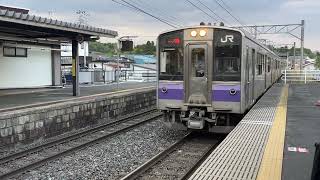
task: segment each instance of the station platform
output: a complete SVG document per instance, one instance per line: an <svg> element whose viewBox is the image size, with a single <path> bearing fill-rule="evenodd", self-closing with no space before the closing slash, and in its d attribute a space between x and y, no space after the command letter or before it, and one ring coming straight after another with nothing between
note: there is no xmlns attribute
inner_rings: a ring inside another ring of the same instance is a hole
<svg viewBox="0 0 320 180"><path fill-rule="evenodd" d="M246 115L236 127L200 166L190 178L200 180L213 179L236 180L276 180L280 179L289 180L307 180L311 179L311 175L315 149L314 143L320 142L320 107L315 105L320 99L320 84L295 84L285 85L277 83L273 85L261 98Z"/></svg>
<svg viewBox="0 0 320 180"><path fill-rule="evenodd" d="M81 87L81 97L73 97L71 93L72 89L69 87L61 89L47 90L43 89L23 90L19 93L20 90L7 91L8 95L0 95L0 130L0 149L5 148L15 149L15 146L26 145L68 132L95 125L107 123L115 120L119 117L134 113L143 109L151 109L155 107L156 103L156 91L154 83L121 83L118 90L116 84L105 86L93 86ZM2 108L8 106L10 108Z"/></svg>
<svg viewBox="0 0 320 180"><path fill-rule="evenodd" d="M109 93L117 91L117 84L113 83L112 84L90 85L80 85L80 96L76 97L72 96L72 86L67 86L63 88L46 88L24 89L10 89L0 90L0 112L10 111L18 109L28 108L32 107L45 105L63 102L77 100L77 99ZM119 90L125 90L155 86L155 82L124 82L119 84Z"/></svg>

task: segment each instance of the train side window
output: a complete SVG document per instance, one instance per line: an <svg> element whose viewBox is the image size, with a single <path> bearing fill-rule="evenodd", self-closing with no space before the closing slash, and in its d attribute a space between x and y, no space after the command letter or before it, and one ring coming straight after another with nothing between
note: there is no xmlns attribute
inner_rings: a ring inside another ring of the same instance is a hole
<svg viewBox="0 0 320 180"><path fill-rule="evenodd" d="M257 63L258 65L255 53L255 49L252 49L251 54L252 60L252 64L253 62L252 66L256 66L254 69L255 73L256 75L257 73L256 72L258 68L257 69Z"/></svg>
<svg viewBox="0 0 320 180"><path fill-rule="evenodd" d="M258 53L257 58L257 62L256 66L257 72L256 70L257 74L258 75L262 75L263 67L263 63L262 54Z"/></svg>

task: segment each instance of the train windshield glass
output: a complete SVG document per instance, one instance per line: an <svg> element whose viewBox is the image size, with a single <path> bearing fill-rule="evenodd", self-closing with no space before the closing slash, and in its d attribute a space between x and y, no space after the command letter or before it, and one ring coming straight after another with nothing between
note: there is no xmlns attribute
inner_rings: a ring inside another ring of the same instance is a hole
<svg viewBox="0 0 320 180"><path fill-rule="evenodd" d="M183 80L183 69L184 71L183 64L183 53L181 48L177 48L179 49L165 49L161 52L160 53L160 74L159 79L162 80Z"/></svg>
<svg viewBox="0 0 320 180"><path fill-rule="evenodd" d="M214 33L214 48L215 56L213 66L213 80L218 81L240 81L241 79L241 63L240 59L241 55L241 34L238 32L233 31L229 30L221 30L217 29Z"/></svg>
<svg viewBox="0 0 320 180"><path fill-rule="evenodd" d="M166 34L165 34L159 37L159 80L181 81L183 80L184 65L183 60L183 32L181 31L178 31Z"/></svg>

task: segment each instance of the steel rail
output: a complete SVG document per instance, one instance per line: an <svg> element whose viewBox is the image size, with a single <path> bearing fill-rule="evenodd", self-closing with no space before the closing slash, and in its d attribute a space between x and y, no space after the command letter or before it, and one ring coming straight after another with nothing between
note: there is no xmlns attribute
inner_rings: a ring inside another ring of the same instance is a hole
<svg viewBox="0 0 320 180"><path fill-rule="evenodd" d="M59 139L41 144L29 149L10 154L4 157L0 158L0 165L1 165L10 161L12 161L25 156L29 154L32 154L47 148L49 148L65 142L70 141L81 138L82 137L99 131L102 129L119 124L132 118L139 116L144 115L148 113L156 112L155 108L150 110L144 111L134 115L130 117L126 117L121 119L120 120L104 124L102 124L84 131L81 131Z"/></svg>
<svg viewBox="0 0 320 180"><path fill-rule="evenodd" d="M207 158L217 146L221 143L223 139L219 139L217 143L213 144L202 156L187 172L187 173L184 174L182 178L179 179L183 180L187 180L194 172Z"/></svg>
<svg viewBox="0 0 320 180"><path fill-rule="evenodd" d="M162 116L162 114L158 114L156 115L141 121L136 122L133 120L135 124L128 123L124 124L134 117L128 117L121 120L93 128L91 128L95 130L89 130L90 132L85 131L84 133L81 132L70 136L74 138L78 139L88 134L91 134L100 130L104 128L108 128L117 125L124 125L125 127L115 131L94 139L87 142L82 143L70 148L49 156L37 161L35 161L22 167L13 170L0 175L0 179L7 179L18 175L31 169L33 169L42 165L57 158L67 155L91 145L98 143L98 142L119 134L140 125L145 123L156 119ZM58 144L62 144L71 140L67 137L70 140L65 140L65 138L56 141L55 145L50 145L50 143L46 143L45 146L40 146L42 145L37 146L35 150L31 149L26 151L27 153L24 154L25 151L20 152L16 153L18 158L15 158L14 154L8 156L3 158L5 163L4 164L14 159L18 159L26 156L34 153L30 152L36 152L43 151L48 148L56 146L58 142ZM145 113L140 113L134 116L139 116ZM151 112L156 110L151 110ZM79 134L81 134L79 138ZM76 137L78 134L78 138Z"/></svg>
<svg viewBox="0 0 320 180"><path fill-rule="evenodd" d="M126 177L121 178L121 180L133 180L137 178L151 168L160 161L164 160L165 158L166 157L175 150L182 144L185 142L187 142L187 139L191 136L192 132L190 132L178 141L170 146L170 147L159 153L139 167L137 168L133 171L125 176ZM220 143L222 140L222 138L219 138L218 141L211 146L210 147L206 152L201 155L201 158L197 160L197 161L193 166L193 167L189 169L187 173L181 178L184 179L190 176L190 175L210 154Z"/></svg>
<svg viewBox="0 0 320 180"><path fill-rule="evenodd" d="M173 151L188 138L191 134L191 132L188 133L188 134L184 136L184 137L173 144L168 148L161 152L156 155L148 161L143 164L139 167L137 168L133 171L125 176L126 177L121 178L121 180L132 180L137 178L138 177L153 166L154 165L165 157Z"/></svg>

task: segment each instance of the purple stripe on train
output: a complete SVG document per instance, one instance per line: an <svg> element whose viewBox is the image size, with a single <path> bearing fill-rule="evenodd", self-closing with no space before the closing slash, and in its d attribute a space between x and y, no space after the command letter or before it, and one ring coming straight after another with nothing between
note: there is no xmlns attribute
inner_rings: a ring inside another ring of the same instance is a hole
<svg viewBox="0 0 320 180"><path fill-rule="evenodd" d="M241 100L240 85L213 85L212 98L213 101L218 101L235 102L240 102ZM230 94L230 90L235 90L235 94Z"/></svg>
<svg viewBox="0 0 320 180"><path fill-rule="evenodd" d="M241 98L240 89L240 85L213 85L212 98L213 101L217 101L234 102L240 102ZM159 99L179 100L183 100L184 96L184 93L183 84L166 84L162 83L160 84L159 85L159 89L158 93ZM233 95L231 95L230 92L231 89L233 89L237 92ZM167 93L162 92L162 91L163 86L167 89Z"/></svg>

